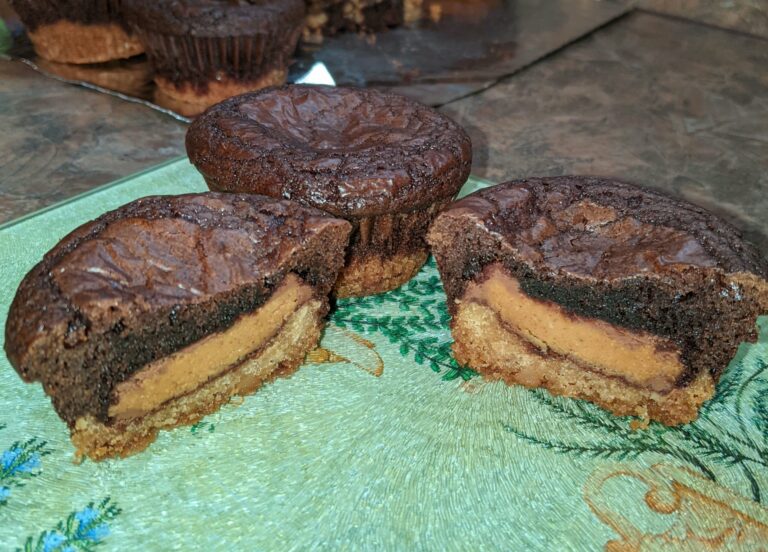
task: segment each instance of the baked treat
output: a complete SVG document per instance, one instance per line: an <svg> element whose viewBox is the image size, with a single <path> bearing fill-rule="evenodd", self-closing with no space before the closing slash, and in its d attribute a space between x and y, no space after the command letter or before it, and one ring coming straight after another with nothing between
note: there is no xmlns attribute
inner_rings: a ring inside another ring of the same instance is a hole
<svg viewBox="0 0 768 552"><path fill-rule="evenodd" d="M270 378L292 372L317 343L328 306L327 297L341 265L350 228L347 222L290 202L260 196L206 193L177 196L153 196L134 201L76 229L57 244L23 279L11 306L6 327L5 349L11 363L26 382L41 381L59 416L68 423L78 453L96 460L139 452L155 439L158 430L194 422L227 402L231 396L249 394Z"/></svg>
<svg viewBox="0 0 768 552"><path fill-rule="evenodd" d="M112 60L128 58L140 54L144 51L142 44L123 21L121 16L122 0L11 0L11 4L24 24L35 51L40 57L56 62L77 64L106 62Z"/></svg>
<svg viewBox="0 0 768 552"><path fill-rule="evenodd" d="M223 99L245 92L285 83L287 70L301 34L304 18L304 0L133 0L126 9L126 17L144 44L155 73L155 82L164 96L186 104L199 105L198 113Z"/></svg>
<svg viewBox="0 0 768 552"><path fill-rule="evenodd" d="M513 181L476 192L454 204L437 218L428 234L448 296L456 360L486 376L591 401L618 415L634 415L672 425L694 421L702 403L712 396L716 382L742 342L756 340L756 317L768 311L767 265L732 226L707 211L656 192L615 181L588 177L560 177Z"/></svg>
<svg viewBox="0 0 768 552"><path fill-rule="evenodd" d="M411 278L423 264L429 252L424 237L433 217L453 198L469 175L472 144L464 131L446 116L405 97L373 90L296 85L287 86L232 98L208 110L189 127L185 143L190 160L204 176L211 190L256 193L291 199L350 220L354 227L346 263L335 289L338 297L368 295L394 289Z"/></svg>
<svg viewBox="0 0 768 552"><path fill-rule="evenodd" d="M134 59L108 62L101 64L81 64L77 65L53 62L41 58L36 61L36 65L41 71L68 81L83 82L136 97L142 97L149 93L152 87L151 68L144 57Z"/></svg>
<svg viewBox="0 0 768 552"><path fill-rule="evenodd" d="M401 25L406 21L406 11L410 14L416 12L410 8L415 0L306 0L307 14L302 38L307 42L316 43L322 42L322 36L331 36L343 31L360 32L375 32Z"/></svg>

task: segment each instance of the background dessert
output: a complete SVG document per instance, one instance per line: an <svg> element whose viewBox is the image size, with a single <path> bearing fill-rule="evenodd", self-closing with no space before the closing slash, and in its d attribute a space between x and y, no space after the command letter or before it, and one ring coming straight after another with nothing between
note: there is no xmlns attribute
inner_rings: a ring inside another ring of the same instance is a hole
<svg viewBox="0 0 768 552"><path fill-rule="evenodd" d="M26 27L28 35L38 55L50 61L79 64L96 63L132 57L145 51L143 46L125 23L122 16L123 0L11 0L11 4Z"/></svg>
<svg viewBox="0 0 768 552"><path fill-rule="evenodd" d="M328 305L327 297L342 263L350 224L296 204L260 196L206 193L177 196L157 196L139 199L80 227L61 240L24 278L11 305L6 326L5 349L10 362L26 382L40 381L60 417L68 423L77 452L95 459L138 452L154 440L158 430L194 422L227 402L232 395L251 393L266 380L293 371L317 342Z"/></svg>
<svg viewBox="0 0 768 552"><path fill-rule="evenodd" d="M143 57L134 59L100 64L71 64L52 62L41 58L36 61L37 67L46 73L72 81L83 81L107 89L138 97L145 95L152 85L152 78L150 66Z"/></svg>
<svg viewBox="0 0 768 552"><path fill-rule="evenodd" d="M404 97L374 90L293 85L235 97L210 109L190 126L186 141L188 156L214 191L257 193L291 199L350 220L354 227L346 262L336 287L337 296L366 295L392 290L413 277L429 255L424 234L436 214L453 198L468 177L471 164L471 144L468 135L449 118L432 109Z"/></svg>
<svg viewBox="0 0 768 552"><path fill-rule="evenodd" d="M742 342L756 340L756 318L768 311L767 264L733 227L705 210L658 193L616 181L584 177L561 177L513 181L483 190L462 199L438 217L428 234L448 296L456 360L488 376L532 387L545 387L554 393L590 400L618 415L636 415L674 425L694 420L702 403L712 396L716 382Z"/></svg>
<svg viewBox="0 0 768 552"><path fill-rule="evenodd" d="M231 96L286 82L288 67L300 37L304 14L303 0L170 0L156 2L148 0L133 0L126 11L128 21L143 43L154 70L159 93L175 101L199 105L198 113L206 107Z"/></svg>
<svg viewBox="0 0 768 552"><path fill-rule="evenodd" d="M406 9L405 5L414 0L347 0L306 0L307 13L303 36L304 40L310 42L321 42L323 36L330 36L344 31L363 32L373 32L400 25L406 21ZM415 9L408 13L416 13Z"/></svg>

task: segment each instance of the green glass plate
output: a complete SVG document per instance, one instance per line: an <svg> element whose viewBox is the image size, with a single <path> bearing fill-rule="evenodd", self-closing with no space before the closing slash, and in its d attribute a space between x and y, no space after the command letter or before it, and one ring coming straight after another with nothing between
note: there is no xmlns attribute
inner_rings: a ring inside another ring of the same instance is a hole
<svg viewBox="0 0 768 552"><path fill-rule="evenodd" d="M413 280L392 293L340 302L311 361L290 378L279 380L194 425L163 433L145 452L123 460L75 464L66 426L56 416L39 385L24 385L2 355L0 359L0 539L3 549L58 550L282 549L471 550L481 549L596 550L612 544L651 549L755 548L768 541L768 358L768 325L763 322L761 342L742 348L698 422L673 430L652 423L648 429L631 429L629 419L615 418L588 403L551 397L548 393L486 382L452 361L445 298L433 260ZM102 213L143 195L205 190L204 181L185 160L177 160L0 228L0 312L4 318L21 277L67 232ZM472 178L464 192L488 184Z"/></svg>

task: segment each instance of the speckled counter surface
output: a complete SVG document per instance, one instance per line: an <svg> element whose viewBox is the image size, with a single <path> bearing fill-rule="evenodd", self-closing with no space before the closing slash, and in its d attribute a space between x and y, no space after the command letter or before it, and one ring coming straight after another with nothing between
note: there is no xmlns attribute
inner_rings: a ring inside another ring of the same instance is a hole
<svg viewBox="0 0 768 552"><path fill-rule="evenodd" d="M636 4L641 8L706 24L764 37L768 37L768 2L764 0L637 0Z"/></svg>
<svg viewBox="0 0 768 552"><path fill-rule="evenodd" d="M186 125L154 110L104 94L58 82L43 76L18 62L0 60L0 180L0 223L6 221L183 154Z"/></svg>
<svg viewBox="0 0 768 552"><path fill-rule="evenodd" d="M494 180L534 175L595 174L618 177L671 192L728 217L768 254L768 51L768 40L641 12L630 14L480 95L447 105L444 109L469 130L477 150L473 172Z"/></svg>

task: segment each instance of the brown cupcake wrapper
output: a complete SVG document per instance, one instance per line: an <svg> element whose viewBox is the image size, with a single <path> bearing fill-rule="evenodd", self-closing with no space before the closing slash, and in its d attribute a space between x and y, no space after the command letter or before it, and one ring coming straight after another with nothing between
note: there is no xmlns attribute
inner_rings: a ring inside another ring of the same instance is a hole
<svg viewBox="0 0 768 552"><path fill-rule="evenodd" d="M351 235L344 267L339 274L334 293L338 298L357 296L357 297L387 292L404 284L416 274L428 257L429 247L425 239L427 231L435 217L451 202L451 197L437 201L425 207L405 212L396 212L367 217L349 218L354 227Z"/></svg>
<svg viewBox="0 0 768 552"><path fill-rule="evenodd" d="M155 33L137 30L156 74L175 84L187 83L197 85L204 88L207 81L221 79L225 77L240 80L255 80L264 74L277 68L288 68L302 29L296 28L286 37L284 33L273 32L247 36L215 37L179 36Z"/></svg>
<svg viewBox="0 0 768 552"><path fill-rule="evenodd" d="M429 250L425 239L429 226L436 216L451 202L453 198L446 198L437 201L425 207L405 212L397 212L365 217L354 217L348 218L354 227L351 237L347 256L348 262L356 258L361 258L373 255L385 258L401 254Z"/></svg>

